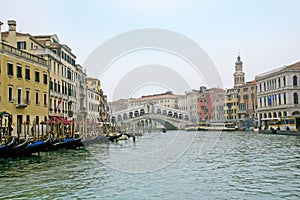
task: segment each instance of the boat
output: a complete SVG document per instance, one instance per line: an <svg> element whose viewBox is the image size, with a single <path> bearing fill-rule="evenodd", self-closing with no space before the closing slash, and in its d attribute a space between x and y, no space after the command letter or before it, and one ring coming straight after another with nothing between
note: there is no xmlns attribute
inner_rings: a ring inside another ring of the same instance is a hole
<svg viewBox="0 0 300 200"><path fill-rule="evenodd" d="M296 128L296 121L295 117L289 116L285 116L287 117L269 118L264 118L260 119L261 126L259 132L260 133L269 134L288 135L296 135L294 136L300 135L300 130Z"/></svg>
<svg viewBox="0 0 300 200"><path fill-rule="evenodd" d="M199 124L198 129L200 131L233 131L237 130L237 129L236 125L232 122L227 122L221 121L223 122L208 122Z"/></svg>
<svg viewBox="0 0 300 200"><path fill-rule="evenodd" d="M107 134L107 136L106 136L108 140L112 142L117 141L118 137L119 138L124 134L120 133L118 134Z"/></svg>
<svg viewBox="0 0 300 200"><path fill-rule="evenodd" d="M185 128L185 131L197 131L198 130L198 126L195 124L187 124Z"/></svg>
<svg viewBox="0 0 300 200"><path fill-rule="evenodd" d="M0 148L0 157L4 157L8 152L10 148L14 145L15 141L15 137L10 137L10 141L6 144L1 145Z"/></svg>
<svg viewBox="0 0 300 200"><path fill-rule="evenodd" d="M53 150L66 149L74 149L81 146L81 141L82 137L78 137L80 138L66 138L62 140L58 140L57 142L53 144Z"/></svg>
<svg viewBox="0 0 300 200"><path fill-rule="evenodd" d="M43 149L47 149L51 144L51 136L49 135L45 141L41 141L29 142L25 148L20 152L20 155L25 156L31 155L31 154L39 152L45 150Z"/></svg>
<svg viewBox="0 0 300 200"><path fill-rule="evenodd" d="M20 156L22 151L28 144L29 140L28 136L27 135L23 142L22 143L16 144L16 141L15 144L10 148L9 148L6 155L3 156L6 157L16 157Z"/></svg>
<svg viewBox="0 0 300 200"><path fill-rule="evenodd" d="M88 146L94 144L106 143L110 141L109 140L107 137L103 135L98 135L100 136L96 136L92 138L85 138L81 140L80 145L81 146Z"/></svg>

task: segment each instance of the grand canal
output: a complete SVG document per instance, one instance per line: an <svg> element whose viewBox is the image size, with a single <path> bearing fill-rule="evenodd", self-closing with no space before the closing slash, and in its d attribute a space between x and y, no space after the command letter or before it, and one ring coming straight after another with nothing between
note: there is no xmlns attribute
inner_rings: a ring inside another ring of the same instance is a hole
<svg viewBox="0 0 300 200"><path fill-rule="evenodd" d="M39 155L26 158L0 160L0 199L7 199L11 198L20 199L279 199L283 198L300 199L300 138L293 136L268 135L243 132L225 132L221 133L213 132L200 132L168 131L167 133L150 132L134 141L121 141L117 143L95 145L75 150L68 150L43 153Z"/></svg>

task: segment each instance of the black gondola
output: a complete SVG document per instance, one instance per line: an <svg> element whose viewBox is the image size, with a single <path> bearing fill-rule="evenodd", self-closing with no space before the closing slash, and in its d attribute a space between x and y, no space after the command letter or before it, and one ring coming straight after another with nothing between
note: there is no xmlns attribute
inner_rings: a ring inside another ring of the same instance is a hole
<svg viewBox="0 0 300 200"><path fill-rule="evenodd" d="M81 138L67 138L54 144L53 145L54 150L65 149L73 149L79 147L80 147L81 139L83 138L79 137Z"/></svg>
<svg viewBox="0 0 300 200"><path fill-rule="evenodd" d="M97 136L92 138L86 138L81 140L81 144L79 145L84 146L88 146L94 144L106 143L110 141L109 140L106 136L100 135L101 136Z"/></svg>
<svg viewBox="0 0 300 200"><path fill-rule="evenodd" d="M50 134L47 139L44 141L38 141L30 143L23 149L22 150L20 154L20 155L25 156L31 155L31 154L42 151L48 148L51 144L51 139Z"/></svg>
<svg viewBox="0 0 300 200"><path fill-rule="evenodd" d="M6 155L3 156L5 157L15 157L20 156L23 149L28 145L28 142L29 140L27 135L25 139L22 143L13 145L11 148L9 148Z"/></svg>
<svg viewBox="0 0 300 200"><path fill-rule="evenodd" d="M117 139L121 137L123 134L119 134L117 135L108 135L106 136L108 140L112 142L117 141Z"/></svg>
<svg viewBox="0 0 300 200"><path fill-rule="evenodd" d="M11 147L14 145L15 141L15 137L11 137L11 139L9 143L5 145L1 145L0 148L0 157L5 157L5 155L7 155Z"/></svg>

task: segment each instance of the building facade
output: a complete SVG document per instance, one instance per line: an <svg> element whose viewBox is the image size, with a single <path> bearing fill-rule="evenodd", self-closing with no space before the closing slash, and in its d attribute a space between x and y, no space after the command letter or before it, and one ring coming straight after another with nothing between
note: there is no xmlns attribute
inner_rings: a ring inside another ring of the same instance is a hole
<svg viewBox="0 0 300 200"><path fill-rule="evenodd" d="M14 130L14 134L19 134L24 133L29 130L24 130L22 125L30 125L37 124L48 118L48 113L49 71L48 64L46 60L22 50L22 49L16 39L16 22L12 20L8 21L9 31L1 33L0 44L0 61L1 65L0 76L0 105L1 111L6 111L12 114L12 126Z"/></svg>
<svg viewBox="0 0 300 200"><path fill-rule="evenodd" d="M276 69L259 75L255 77L257 84L257 101L258 103L257 110L259 121L260 123L262 119L271 118L275 118L287 116L294 116L298 118L297 123L299 127L300 107L299 103L300 87L300 62L287 66L281 67Z"/></svg>
<svg viewBox="0 0 300 200"><path fill-rule="evenodd" d="M256 113L257 105L257 98L256 81L251 81L249 82L248 82L243 85L237 87L238 93L238 115L239 127L254 127L258 124L256 124L257 117Z"/></svg>
<svg viewBox="0 0 300 200"><path fill-rule="evenodd" d="M218 88L210 88L208 90L211 100L212 105L211 106L211 120L213 121L217 121L224 120L224 92L226 92L222 89Z"/></svg>
<svg viewBox="0 0 300 200"><path fill-rule="evenodd" d="M238 102L239 95L238 90L237 88L233 88L229 89L226 89L224 95L224 117L226 121L229 121L236 122L238 118L238 111L239 107Z"/></svg>
<svg viewBox="0 0 300 200"><path fill-rule="evenodd" d="M198 98L197 100L198 104L197 106L198 112L198 116L199 120L203 121L210 120L212 120L211 119L212 101L210 93L205 86L201 86L199 92Z"/></svg>

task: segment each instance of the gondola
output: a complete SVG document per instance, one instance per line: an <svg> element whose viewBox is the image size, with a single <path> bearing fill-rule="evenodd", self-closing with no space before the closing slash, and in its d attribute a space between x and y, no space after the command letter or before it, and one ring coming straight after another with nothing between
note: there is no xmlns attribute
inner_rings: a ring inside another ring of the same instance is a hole
<svg viewBox="0 0 300 200"><path fill-rule="evenodd" d="M9 143L5 145L1 145L0 148L0 157L5 157L6 154L8 154L8 152L13 145L14 145L15 141L15 137L11 137L11 139Z"/></svg>
<svg viewBox="0 0 300 200"><path fill-rule="evenodd" d="M123 136L123 134L119 133L121 134L115 135L108 135L106 136L108 140L112 142L117 141L117 139Z"/></svg>
<svg viewBox="0 0 300 200"><path fill-rule="evenodd" d="M94 144L106 143L110 141L109 140L106 136L100 135L101 136L96 136L92 138L88 138L82 139L80 145L83 146L88 146Z"/></svg>
<svg viewBox="0 0 300 200"><path fill-rule="evenodd" d="M23 149L22 150L20 154L20 155L25 156L32 155L30 154L36 153L42 151L47 148L51 145L51 139L50 134L45 141L38 141L30 143Z"/></svg>
<svg viewBox="0 0 300 200"><path fill-rule="evenodd" d="M26 136L26 137L22 143L15 145L8 149L7 154L6 153L5 157L15 157L20 156L22 151L28 144L29 140L28 136Z"/></svg>
<svg viewBox="0 0 300 200"><path fill-rule="evenodd" d="M80 138L67 138L63 140L56 142L58 143L53 144L53 146L54 150L65 149L74 149L78 147L80 147L81 143L80 145L82 137L78 137Z"/></svg>

